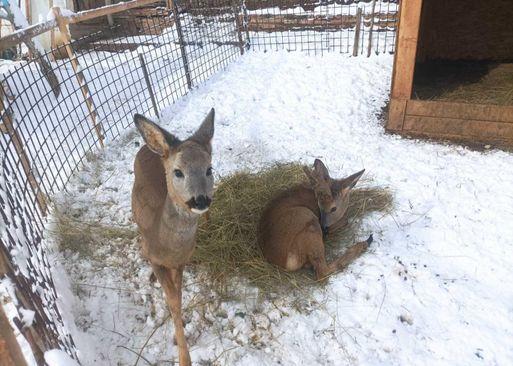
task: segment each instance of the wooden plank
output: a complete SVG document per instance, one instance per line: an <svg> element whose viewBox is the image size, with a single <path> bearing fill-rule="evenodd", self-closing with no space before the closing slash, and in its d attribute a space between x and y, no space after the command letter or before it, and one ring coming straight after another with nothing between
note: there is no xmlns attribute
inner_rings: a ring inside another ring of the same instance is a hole
<svg viewBox="0 0 513 366"><path fill-rule="evenodd" d="M0 39L0 50L9 48L17 45L31 39L36 36L46 32L52 29L57 26L56 20L51 20L43 23L39 23L35 24L23 29L18 30L10 34L5 36Z"/></svg>
<svg viewBox="0 0 513 366"><path fill-rule="evenodd" d="M25 366L27 365L20 348L13 330L5 313L4 312L2 304L0 304L0 365L5 366Z"/></svg>
<svg viewBox="0 0 513 366"><path fill-rule="evenodd" d="M433 117L423 116L410 116L406 115L404 121L403 132L412 135L463 140L474 143L478 142L507 143L513 146L513 123L482 121Z"/></svg>
<svg viewBox="0 0 513 366"><path fill-rule="evenodd" d="M346 14L333 16L319 15L308 15L286 14L279 15L271 14L253 14L248 16L248 24L247 26L249 31L262 31L269 32L293 30L316 30L323 31L330 30L351 29L356 27L358 16ZM381 13L375 13L374 29L388 29L396 26L396 21L393 14ZM372 23L373 18L368 15L362 14L361 19L361 26L370 27Z"/></svg>
<svg viewBox="0 0 513 366"><path fill-rule="evenodd" d="M417 44L419 32L421 11L422 7L422 0L408 0L406 1L401 1L399 23L396 50L394 61L394 67L392 83L392 90L391 94L392 98L407 99L411 98L414 71L416 58Z"/></svg>
<svg viewBox="0 0 513 366"><path fill-rule="evenodd" d="M123 2L112 5L90 10L79 12L72 15L62 17L65 24L71 24L128 10L133 8L142 6L157 2L159 0L133 0L131 1ZM24 29L21 29L4 37L0 38L0 50L14 46L24 42L36 36L46 32L58 26L57 21L53 19L48 21L38 23Z"/></svg>
<svg viewBox="0 0 513 366"><path fill-rule="evenodd" d="M122 2L112 5L90 10L85 11L74 14L63 18L66 23L76 23L95 18L112 14L128 10L133 8L142 6L157 2L158 0L134 0L132 1Z"/></svg>
<svg viewBox="0 0 513 366"><path fill-rule="evenodd" d="M452 102L430 101L412 100L407 103L406 115L417 116L425 116L443 118L447 118L498 122L508 122L513 123L513 106L481 105Z"/></svg>
<svg viewBox="0 0 513 366"><path fill-rule="evenodd" d="M403 127L404 118L406 110L407 101L402 99L391 99L389 107L388 116L388 121L386 127L388 131L401 131Z"/></svg>

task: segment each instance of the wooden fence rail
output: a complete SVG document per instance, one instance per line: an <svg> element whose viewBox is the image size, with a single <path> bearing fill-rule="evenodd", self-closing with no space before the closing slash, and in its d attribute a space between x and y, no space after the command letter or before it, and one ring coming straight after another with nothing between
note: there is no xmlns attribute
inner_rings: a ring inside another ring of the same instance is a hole
<svg viewBox="0 0 513 366"><path fill-rule="evenodd" d="M80 12L69 15L62 15L61 22L67 25L81 22L99 17L110 15L137 7L139 7L159 1L157 0L131 0L133 1L122 2L117 4L106 6L99 8ZM51 19L46 21L35 24L31 26L12 33L4 37L0 38L0 50L14 46L24 42L29 39L58 27L57 19Z"/></svg>

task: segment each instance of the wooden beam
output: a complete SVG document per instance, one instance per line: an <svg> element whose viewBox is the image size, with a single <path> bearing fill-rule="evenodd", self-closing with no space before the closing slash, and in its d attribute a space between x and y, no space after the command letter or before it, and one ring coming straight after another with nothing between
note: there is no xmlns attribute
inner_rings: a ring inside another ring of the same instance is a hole
<svg viewBox="0 0 513 366"><path fill-rule="evenodd" d="M79 12L72 15L62 17L65 24L69 24L76 23L128 10L133 8L142 6L157 2L159 0L132 0L112 5L90 10ZM36 36L46 32L58 26L57 21L53 19L47 21L35 24L24 29L21 29L4 37L0 38L0 50L14 46L24 42Z"/></svg>
<svg viewBox="0 0 513 366"><path fill-rule="evenodd" d="M398 31L392 81L392 89L391 94L392 98L403 99L410 99L412 91L413 80L416 57L418 37L419 33L422 4L422 0L408 0L401 1Z"/></svg>
<svg viewBox="0 0 513 366"><path fill-rule="evenodd" d="M51 20L42 23L38 23L30 26L26 28L18 30L4 37L0 38L0 50L12 47L31 39L36 36L44 33L52 29L57 26L56 20Z"/></svg>
<svg viewBox="0 0 513 366"><path fill-rule="evenodd" d="M404 121L404 127L402 132L408 135L435 138L443 138L469 142L470 143L488 143L513 146L513 123L484 121L480 120L469 120L453 118L447 118L424 116L410 116L406 115Z"/></svg>
<svg viewBox="0 0 513 366"><path fill-rule="evenodd" d="M444 118L452 118L470 120L498 122L504 122L513 123L513 106L506 106L479 104L474 104L453 102L414 100L410 100L407 104L406 115L411 116L424 116Z"/></svg>
<svg viewBox="0 0 513 366"><path fill-rule="evenodd" d="M24 358L19 345L17 341L13 330L5 313L4 312L2 304L0 304L0 364L3 366L26 366L27 364Z"/></svg>
<svg viewBox="0 0 513 366"><path fill-rule="evenodd" d="M113 5L101 7L96 9L89 10L73 14L73 15L63 17L66 23L76 23L95 18L112 14L128 10L133 8L142 6L157 2L159 0L131 0L133 1L121 2Z"/></svg>

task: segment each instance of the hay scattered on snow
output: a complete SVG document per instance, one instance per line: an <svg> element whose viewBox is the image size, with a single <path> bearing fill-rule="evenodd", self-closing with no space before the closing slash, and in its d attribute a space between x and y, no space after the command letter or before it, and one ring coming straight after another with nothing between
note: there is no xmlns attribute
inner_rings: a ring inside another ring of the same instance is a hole
<svg viewBox="0 0 513 366"><path fill-rule="evenodd" d="M115 249L116 245L123 249L127 242L133 241L138 235L137 229L132 225L123 226L115 225L106 225L97 220L85 220L78 214L63 204L53 206L53 224L49 230L56 236L60 251L69 250L82 256L98 260L103 263L107 248Z"/></svg>
<svg viewBox="0 0 513 366"><path fill-rule="evenodd" d="M198 234L198 243L192 260L198 268L207 272L209 284L218 294L230 297L237 293L237 283L243 281L260 289L260 295L272 295L282 291L297 290L303 291L310 285L319 284L313 278L312 272L300 271L292 273L284 271L268 263L262 255L257 243L257 227L261 213L266 204L278 192L306 180L301 164L292 164L276 165L255 174L244 172L238 172L221 180L216 191L214 202L209 212L210 216L208 220L201 223ZM358 233L360 222L367 213L375 211L386 213L392 208L392 194L388 189L377 187L355 189L352 194L349 210L349 225L332 235L327 244L327 256L340 251L340 243L347 245L353 244Z"/></svg>

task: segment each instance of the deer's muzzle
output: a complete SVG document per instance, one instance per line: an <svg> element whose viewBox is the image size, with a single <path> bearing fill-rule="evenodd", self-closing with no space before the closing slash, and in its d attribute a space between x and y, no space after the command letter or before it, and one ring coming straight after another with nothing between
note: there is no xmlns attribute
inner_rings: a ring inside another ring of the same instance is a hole
<svg viewBox="0 0 513 366"><path fill-rule="evenodd" d="M186 203L191 210L195 212L201 213L207 210L209 207L211 203L211 199L208 197L204 195L199 195L199 196L191 198L190 200L186 202Z"/></svg>

